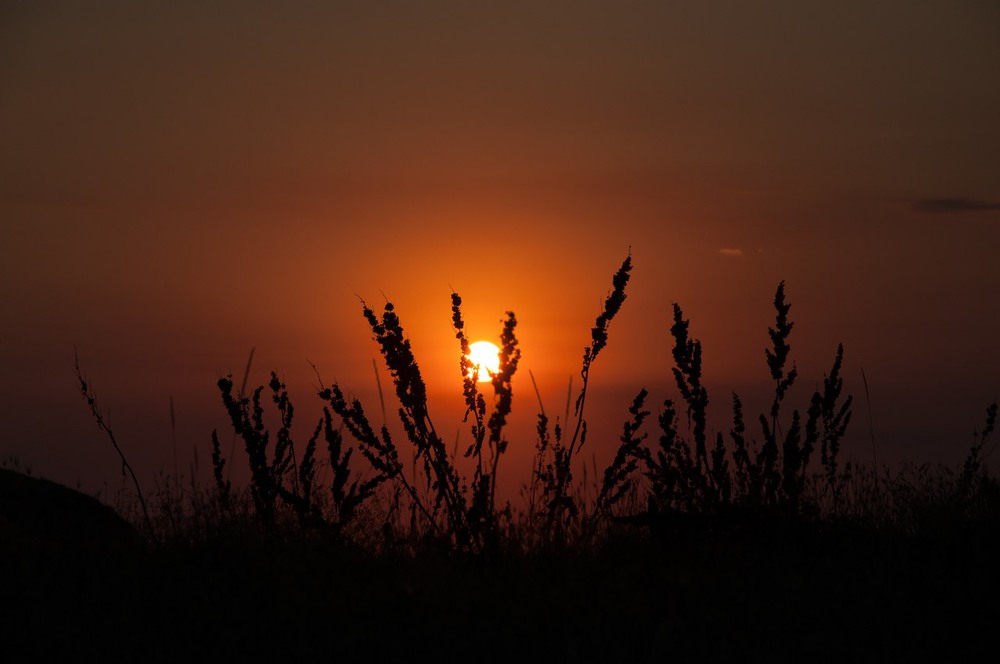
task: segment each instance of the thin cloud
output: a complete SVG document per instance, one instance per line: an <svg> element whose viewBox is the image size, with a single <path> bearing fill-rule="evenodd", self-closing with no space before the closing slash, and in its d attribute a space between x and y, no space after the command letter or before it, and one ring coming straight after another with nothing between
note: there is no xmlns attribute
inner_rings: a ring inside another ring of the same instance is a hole
<svg viewBox="0 0 1000 664"><path fill-rule="evenodd" d="M743 250L738 248L720 248L718 253L725 256L736 257L741 257L745 254Z"/></svg>
<svg viewBox="0 0 1000 664"><path fill-rule="evenodd" d="M937 199L926 199L918 201L914 206L918 211L932 213L953 213L976 212L1000 210L1000 203L996 203L962 198L941 198Z"/></svg>

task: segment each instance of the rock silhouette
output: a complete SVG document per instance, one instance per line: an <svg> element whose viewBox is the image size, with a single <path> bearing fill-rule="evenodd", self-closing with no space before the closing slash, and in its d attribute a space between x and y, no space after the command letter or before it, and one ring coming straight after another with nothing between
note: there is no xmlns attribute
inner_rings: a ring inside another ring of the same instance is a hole
<svg viewBox="0 0 1000 664"><path fill-rule="evenodd" d="M51 481L27 476L7 469L0 469L0 552L6 557L58 558L67 561L85 559L110 553L137 549L143 540L135 529L111 508L92 497Z"/></svg>

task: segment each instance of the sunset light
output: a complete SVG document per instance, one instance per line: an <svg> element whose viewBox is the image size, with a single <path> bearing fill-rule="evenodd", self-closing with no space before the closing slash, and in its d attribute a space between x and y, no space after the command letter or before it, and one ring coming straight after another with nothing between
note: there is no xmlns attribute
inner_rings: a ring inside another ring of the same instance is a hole
<svg viewBox="0 0 1000 664"><path fill-rule="evenodd" d="M491 374L496 374L500 368L500 361L499 357L500 349L493 343L486 341L480 341L470 344L470 349L469 358L472 362L473 366L472 372L478 369L478 382L488 382L492 380Z"/></svg>

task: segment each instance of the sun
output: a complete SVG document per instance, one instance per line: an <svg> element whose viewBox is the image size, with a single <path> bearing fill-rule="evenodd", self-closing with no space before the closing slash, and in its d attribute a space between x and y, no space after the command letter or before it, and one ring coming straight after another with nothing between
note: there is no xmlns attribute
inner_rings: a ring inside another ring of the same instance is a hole
<svg viewBox="0 0 1000 664"><path fill-rule="evenodd" d="M491 373L495 374L499 372L500 366L500 361L499 357L500 349L493 343L486 341L480 341L470 344L470 351L468 356L473 365L472 370L478 367L479 374L478 378L478 382L489 382L492 380Z"/></svg>

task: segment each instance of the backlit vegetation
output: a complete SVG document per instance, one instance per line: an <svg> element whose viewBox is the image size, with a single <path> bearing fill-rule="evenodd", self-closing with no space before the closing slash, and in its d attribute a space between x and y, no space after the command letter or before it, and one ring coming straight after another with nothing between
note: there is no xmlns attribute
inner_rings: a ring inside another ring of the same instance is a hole
<svg viewBox="0 0 1000 664"><path fill-rule="evenodd" d="M646 388L637 390L605 469L584 463L592 369L613 337L614 320L627 301L631 257L618 268L583 353L578 386L561 417L546 411L539 397L533 441L513 441L534 453L520 502L500 500L497 481L507 472L513 380L520 361L516 316L508 312L500 329L501 369L481 384L470 371L461 297L452 293L450 310L465 413L459 444L447 445L433 421L421 372L394 305L360 309L392 379L392 393L373 409L317 375L320 414L296 441L298 413L276 371L264 385L246 387L253 354L242 377L223 376L216 387L232 430L211 433L212 484L162 474L140 485L78 365L79 388L92 414L119 454L132 489L119 495L116 506L140 534L122 545L88 546L97 528L60 504L45 505L45 485L0 473L0 552L4 568L5 652L16 661L184 661L199 660L354 661L878 661L971 660L994 645L992 605L1000 579L994 559L1000 540L1000 490L986 464L995 448L996 403L989 406L961 467L906 464L893 469L841 458L841 444L856 405L841 379L849 354L838 345L817 388L799 402L791 310L783 282L774 290L774 319L760 366L774 385L762 413L749 413L740 394L710 395L703 381L702 346L679 304L672 310L673 397L652 405ZM233 464L249 466L249 482L231 483ZM58 515L80 525L69 534L60 531ZM390 401L399 425L386 422Z"/></svg>
<svg viewBox="0 0 1000 664"><path fill-rule="evenodd" d="M496 489L509 443L506 426L513 404L512 381L520 360L515 313L508 311L500 332L500 367L489 382L478 382L470 360L460 295L452 293L451 306L457 367L463 379L466 436L462 445L450 450L433 423L424 380L395 306L387 301L380 314L362 301L362 314L392 379L401 438L384 421L376 426L361 400L350 398L337 382L317 390L323 411L304 444L292 440L294 409L282 380L273 371L268 382L249 391L237 387L231 374L218 380L218 392L251 471L248 487L233 487L226 468L237 460L224 458L218 432L211 433L214 488L181 487L176 479L162 478L149 511L142 499L143 525L151 538L195 538L222 525L251 529L273 536L303 535L336 540L380 553L430 549L482 556L560 548L589 549L618 533L653 537L680 531L721 532L750 524L844 524L903 533L993 518L998 489L984 464L992 452L997 406L991 403L961 469L924 465L888 469L842 461L839 448L852 419L854 399L843 392L844 347L833 349L830 369L804 404L787 402L799 375L791 351L794 324L783 281L776 287L764 363L774 387L768 410L748 419L739 393L726 395L730 424L727 431L709 431L709 393L702 380L702 348L679 304L673 304L673 375L677 397L651 407L644 387L632 400L615 454L604 471L581 477L580 451L589 436L586 411L591 369L608 343L613 320L626 302L632 262L630 255L613 275L611 288L591 330L591 344L583 349L580 379L570 418L552 420L539 399L531 476L524 481L523 503L499 502ZM107 429L81 376L82 390L102 429ZM327 482L318 481L318 465L329 468Z"/></svg>

